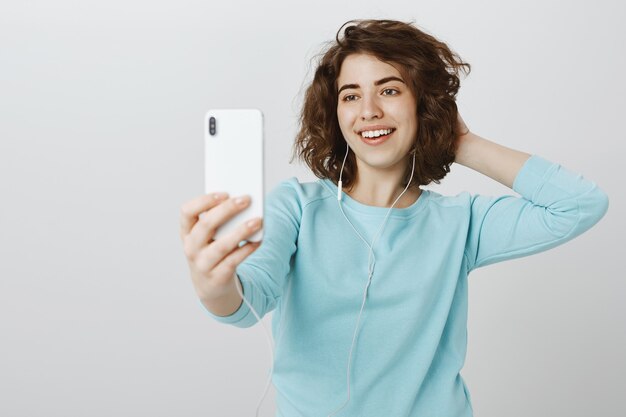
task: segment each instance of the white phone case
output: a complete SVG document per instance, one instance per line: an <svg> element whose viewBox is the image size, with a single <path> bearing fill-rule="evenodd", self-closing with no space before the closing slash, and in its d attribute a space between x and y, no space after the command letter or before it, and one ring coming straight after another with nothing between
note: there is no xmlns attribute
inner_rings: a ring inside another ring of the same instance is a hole
<svg viewBox="0 0 626 417"><path fill-rule="evenodd" d="M259 109L213 109L206 113L204 122L205 142L205 193L220 192L228 192L231 197L246 195L251 196L251 204L217 229L214 240L228 234L244 222L250 219L264 216L263 114ZM262 239L263 228L245 240L256 243Z"/></svg>

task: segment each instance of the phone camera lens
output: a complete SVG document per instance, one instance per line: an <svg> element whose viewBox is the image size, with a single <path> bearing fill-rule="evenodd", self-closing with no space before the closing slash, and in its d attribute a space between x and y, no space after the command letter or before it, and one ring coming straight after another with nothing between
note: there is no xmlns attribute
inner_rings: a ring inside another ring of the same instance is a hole
<svg viewBox="0 0 626 417"><path fill-rule="evenodd" d="M211 135L215 135L216 133L216 121L215 117L210 117L209 122L209 132Z"/></svg>

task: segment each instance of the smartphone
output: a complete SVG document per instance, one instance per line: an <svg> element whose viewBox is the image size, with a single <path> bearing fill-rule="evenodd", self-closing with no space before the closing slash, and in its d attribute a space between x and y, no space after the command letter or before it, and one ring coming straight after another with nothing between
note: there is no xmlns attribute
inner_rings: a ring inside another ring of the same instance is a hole
<svg viewBox="0 0 626 417"><path fill-rule="evenodd" d="M251 199L249 206L218 228L214 240L229 233L247 220L258 217L264 217L264 157L263 144L264 132L263 113L258 109L213 109L206 112L204 123L205 153L205 193L220 192L228 192L231 198L242 195L249 195ZM262 239L263 228L245 240L256 243Z"/></svg>

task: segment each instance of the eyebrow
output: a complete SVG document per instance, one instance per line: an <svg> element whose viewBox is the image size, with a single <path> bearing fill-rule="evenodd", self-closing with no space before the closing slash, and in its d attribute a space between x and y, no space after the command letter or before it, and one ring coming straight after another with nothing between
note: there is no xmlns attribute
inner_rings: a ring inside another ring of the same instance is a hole
<svg viewBox="0 0 626 417"><path fill-rule="evenodd" d="M394 76L389 76L391 77L386 77L374 82L374 85L377 86L384 84L390 81L397 81L401 82L405 84L403 80L399 78ZM356 89L361 87L357 84L345 84L338 90L337 94L338 94L345 89Z"/></svg>

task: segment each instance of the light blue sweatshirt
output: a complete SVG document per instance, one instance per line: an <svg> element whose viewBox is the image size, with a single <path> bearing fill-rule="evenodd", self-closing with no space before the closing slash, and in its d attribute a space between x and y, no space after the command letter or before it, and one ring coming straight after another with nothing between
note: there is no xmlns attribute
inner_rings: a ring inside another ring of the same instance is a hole
<svg viewBox="0 0 626 417"><path fill-rule="evenodd" d="M470 395L460 372L464 364L467 342L468 274L474 269L498 262L530 255L561 245L588 230L602 218L608 209L608 197L595 183L539 156L533 155L525 163L516 177L512 189L522 197L471 195L467 191L450 197L425 189L415 203L404 209L394 208L374 246L376 263L352 356L349 403L336 415L355 417L468 417L473 415ZM236 268L245 296L261 316L273 310L272 329L276 343L273 381L276 391L277 417L325 417L346 402L348 356L368 277L369 248L356 234L338 207L337 186L328 178L302 184L294 177L282 182L266 196L263 244ZM364 205L343 193L342 208L356 229L371 244L389 209ZM241 327L253 326L257 320L244 302L234 314L222 318L206 311L215 320Z"/></svg>

